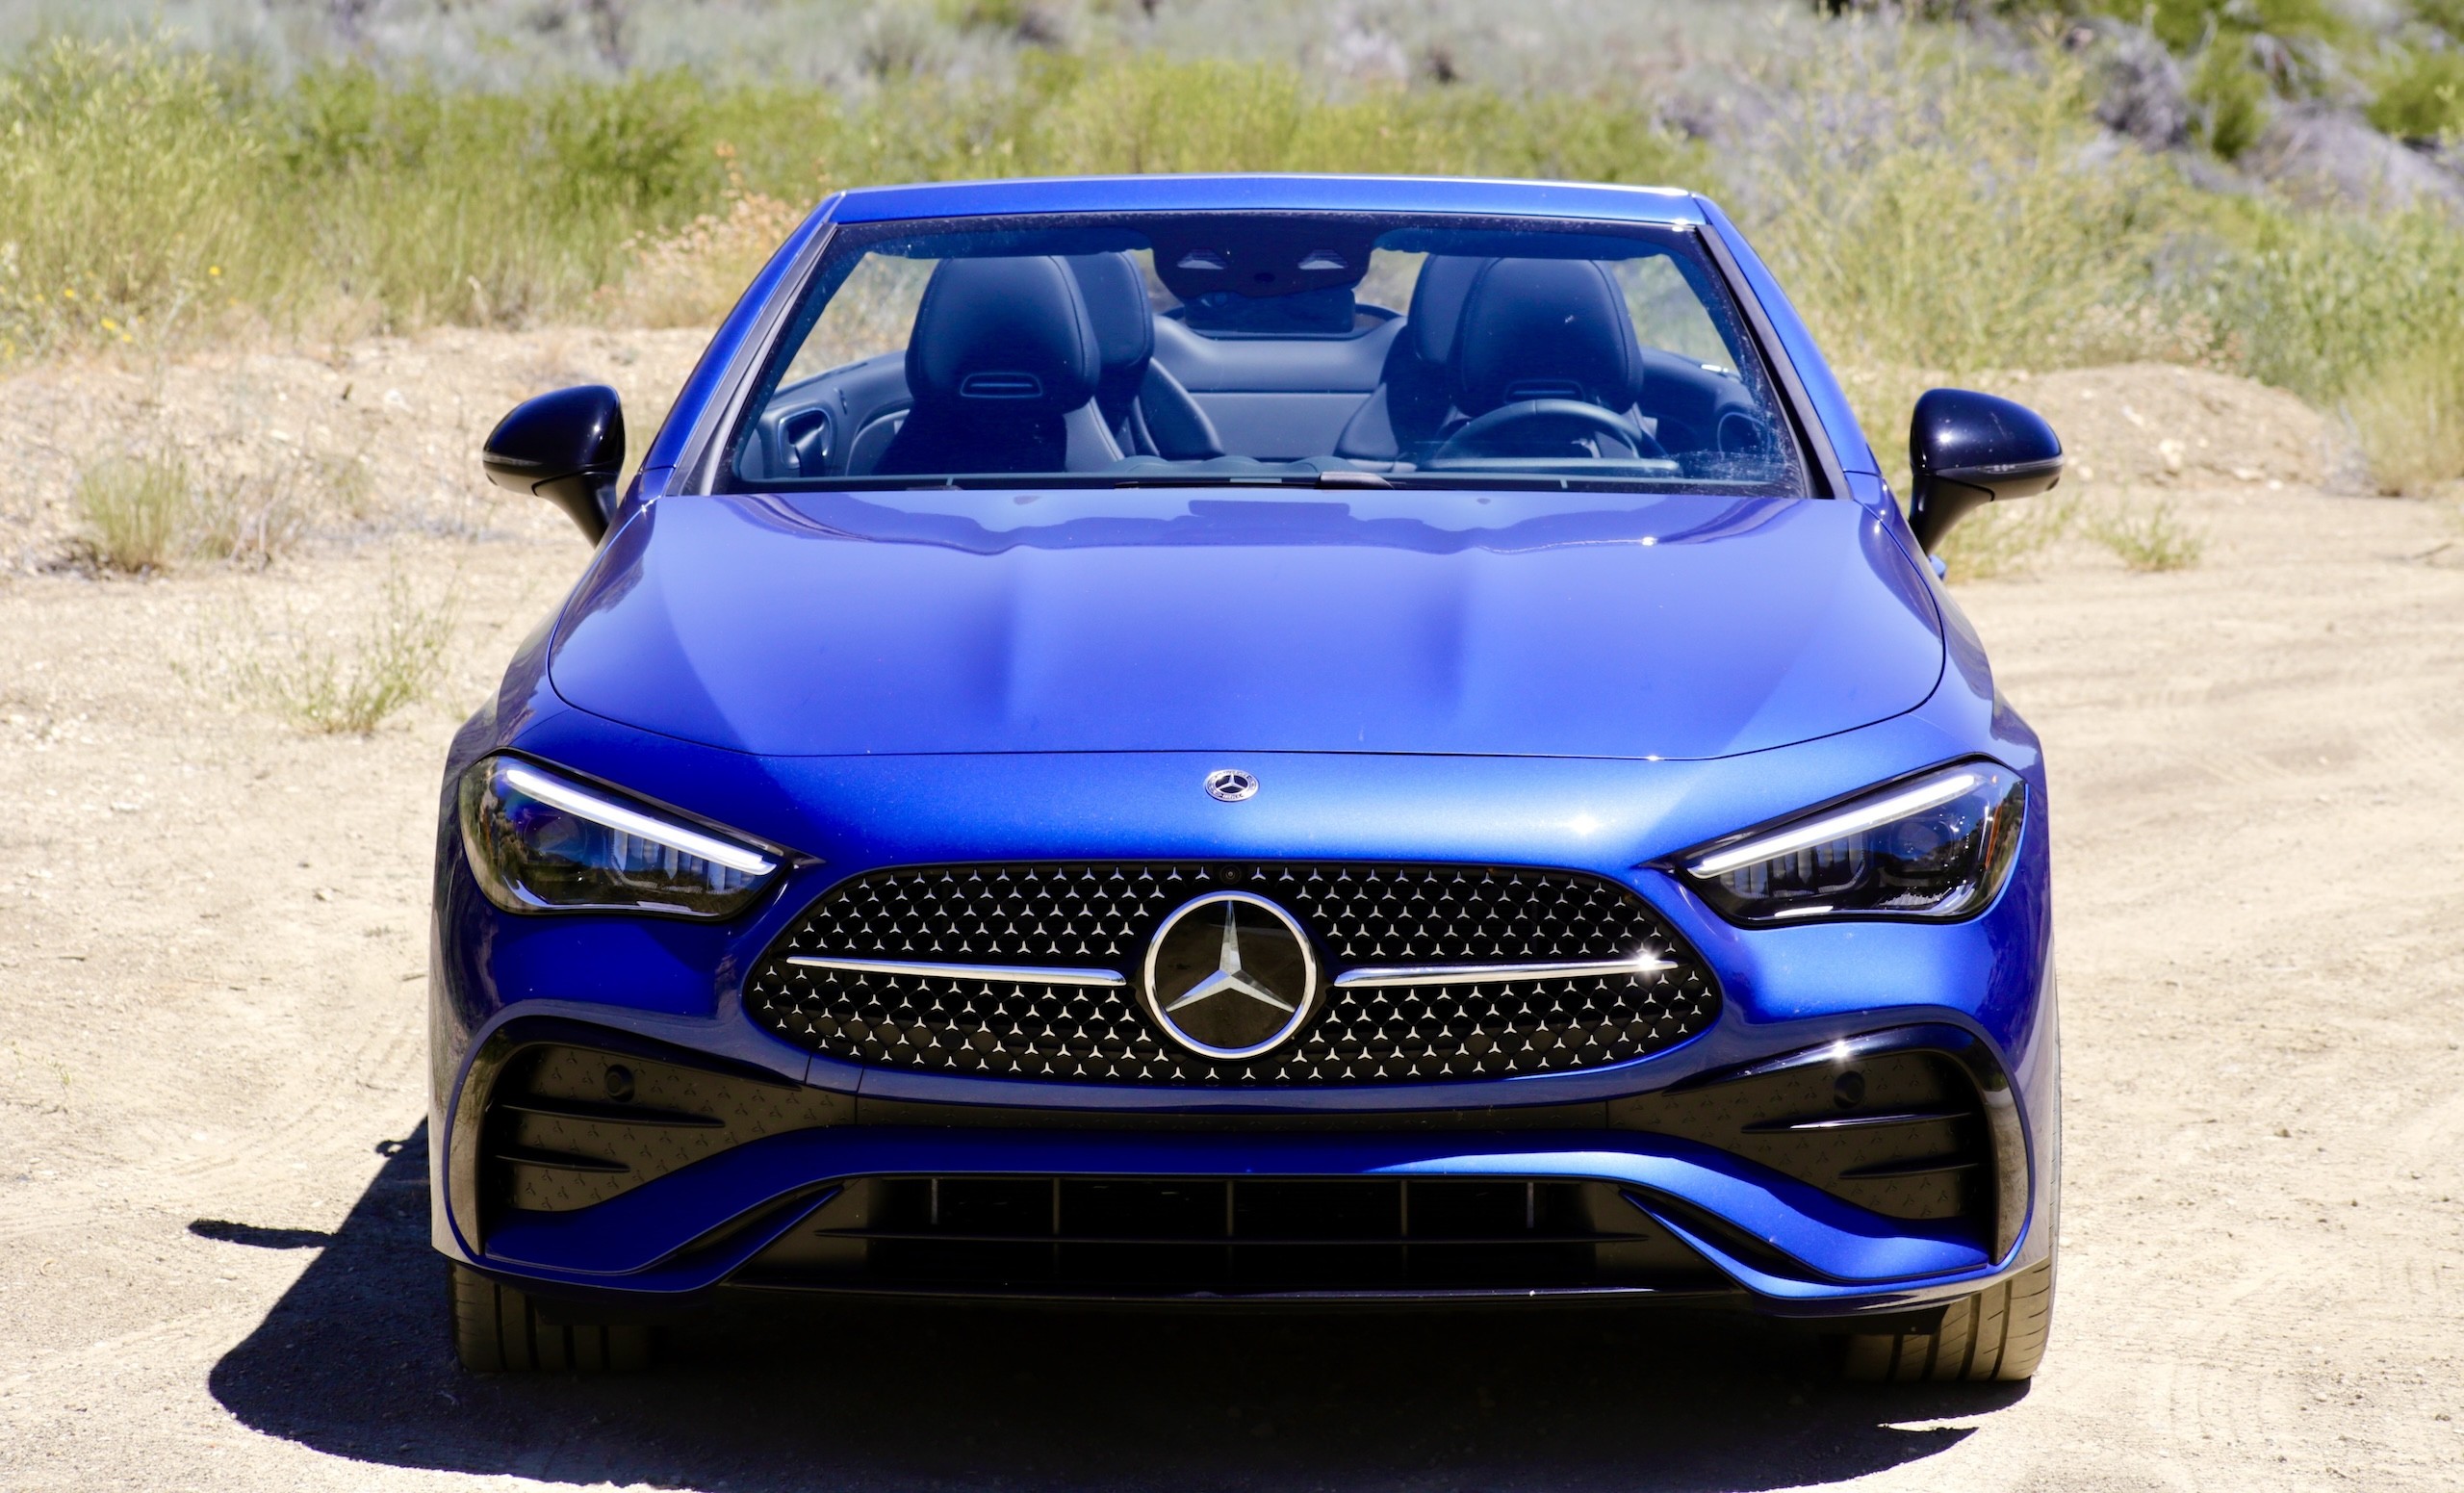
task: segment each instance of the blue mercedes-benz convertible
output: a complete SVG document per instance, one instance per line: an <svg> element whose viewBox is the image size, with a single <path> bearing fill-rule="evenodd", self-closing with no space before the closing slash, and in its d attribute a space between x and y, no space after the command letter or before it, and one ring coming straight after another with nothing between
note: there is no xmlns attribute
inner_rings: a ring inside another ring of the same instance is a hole
<svg viewBox="0 0 2464 1493"><path fill-rule="evenodd" d="M665 1315L754 1293L1126 1302L1677 1302L1802 1320L1841 1340L1846 1372L1864 1378L2026 1378L2045 1345L2055 1268L2059 1105L2043 762L1927 554L1964 512L2058 480L2061 446L2035 415L1987 395L1938 389L1916 406L1907 516L1798 315L1720 209L1688 193L1557 184L1294 177L1148 177L855 190L825 200L751 284L619 493L627 438L613 391L570 388L524 403L489 438L490 476L562 505L598 547L583 578L453 743L440 808L432 972L433 1244L449 1257L458 1351L473 1369L627 1367Z"/></svg>

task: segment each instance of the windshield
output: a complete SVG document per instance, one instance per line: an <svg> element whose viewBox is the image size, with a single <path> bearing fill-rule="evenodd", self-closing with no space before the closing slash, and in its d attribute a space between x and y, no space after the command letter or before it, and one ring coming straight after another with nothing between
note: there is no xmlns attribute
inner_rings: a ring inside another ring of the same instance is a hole
<svg viewBox="0 0 2464 1493"><path fill-rule="evenodd" d="M769 359L731 449L723 485L740 491L993 485L1133 486L1259 482L1314 486L1698 490L1795 497L1806 492L1805 463L1736 309L1691 232L1674 228L1317 213L1181 213L880 224L841 229Z"/></svg>

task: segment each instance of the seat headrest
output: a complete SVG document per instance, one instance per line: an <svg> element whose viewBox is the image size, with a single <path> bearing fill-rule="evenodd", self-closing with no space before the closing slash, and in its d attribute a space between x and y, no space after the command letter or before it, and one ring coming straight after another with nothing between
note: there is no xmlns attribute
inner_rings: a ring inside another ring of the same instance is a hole
<svg viewBox="0 0 2464 1493"><path fill-rule="evenodd" d="M1089 403L1099 374L1096 334L1074 274L1061 259L1049 256L946 259L936 268L920 301L905 360L910 392L918 403L961 407L993 417L1064 414Z"/></svg>
<svg viewBox="0 0 2464 1493"><path fill-rule="evenodd" d="M1461 311L1477 272L1490 262L1484 258L1432 255L1424 259L1416 280L1407 311L1407 331L1422 361L1438 368L1450 367Z"/></svg>
<svg viewBox="0 0 2464 1493"><path fill-rule="evenodd" d="M1094 328L1102 375L1108 379L1141 375L1153 351L1153 314L1143 280L1136 262L1126 253L1101 253L1066 257Z"/></svg>
<svg viewBox="0 0 2464 1493"><path fill-rule="evenodd" d="M1621 412L1634 405L1640 382L1640 351L1627 301L1605 267L1584 260L1499 259L1487 263L1476 275L1462 310L1453 359L1455 403L1464 414L1476 417L1510 402L1540 399L1574 399Z"/></svg>

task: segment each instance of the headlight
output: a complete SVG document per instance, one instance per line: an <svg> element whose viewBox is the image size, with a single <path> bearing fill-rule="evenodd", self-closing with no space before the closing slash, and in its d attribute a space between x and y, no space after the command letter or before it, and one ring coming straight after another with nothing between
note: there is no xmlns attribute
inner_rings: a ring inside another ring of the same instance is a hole
<svg viewBox="0 0 2464 1493"><path fill-rule="evenodd" d="M1948 920L1971 914L1989 903L2007 879L2019 840L2025 810L2025 784L2015 772L1993 762L1971 761L1927 772L1778 826L1747 832L1678 858L1681 868L1706 900L1732 921L1753 924L1833 916L1883 916Z"/></svg>
<svg viewBox="0 0 2464 1493"><path fill-rule="evenodd" d="M685 822L680 817L568 779L518 759L493 757L476 763L463 778L458 804L464 845L475 879L492 903L510 912L605 909L723 918L741 911L758 895L778 869L784 853Z"/></svg>

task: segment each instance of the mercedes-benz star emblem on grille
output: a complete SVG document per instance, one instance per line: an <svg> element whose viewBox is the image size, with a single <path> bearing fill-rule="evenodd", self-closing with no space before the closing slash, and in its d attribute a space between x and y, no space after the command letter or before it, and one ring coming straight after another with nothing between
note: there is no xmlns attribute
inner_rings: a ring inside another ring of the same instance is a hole
<svg viewBox="0 0 2464 1493"><path fill-rule="evenodd" d="M1293 1036L1313 1012L1318 985L1316 961L1302 928L1290 913L1265 898L1240 891L1219 891L1194 898L1168 915L1149 942L1143 965L1143 995L1151 1017L1165 1034L1198 1056L1217 1061L1239 1061L1266 1053Z"/></svg>
<svg viewBox="0 0 2464 1493"><path fill-rule="evenodd" d="M1255 795L1260 785L1255 774L1240 769L1219 769L1209 773L1205 780L1205 787L1210 796L1223 802L1242 802Z"/></svg>

